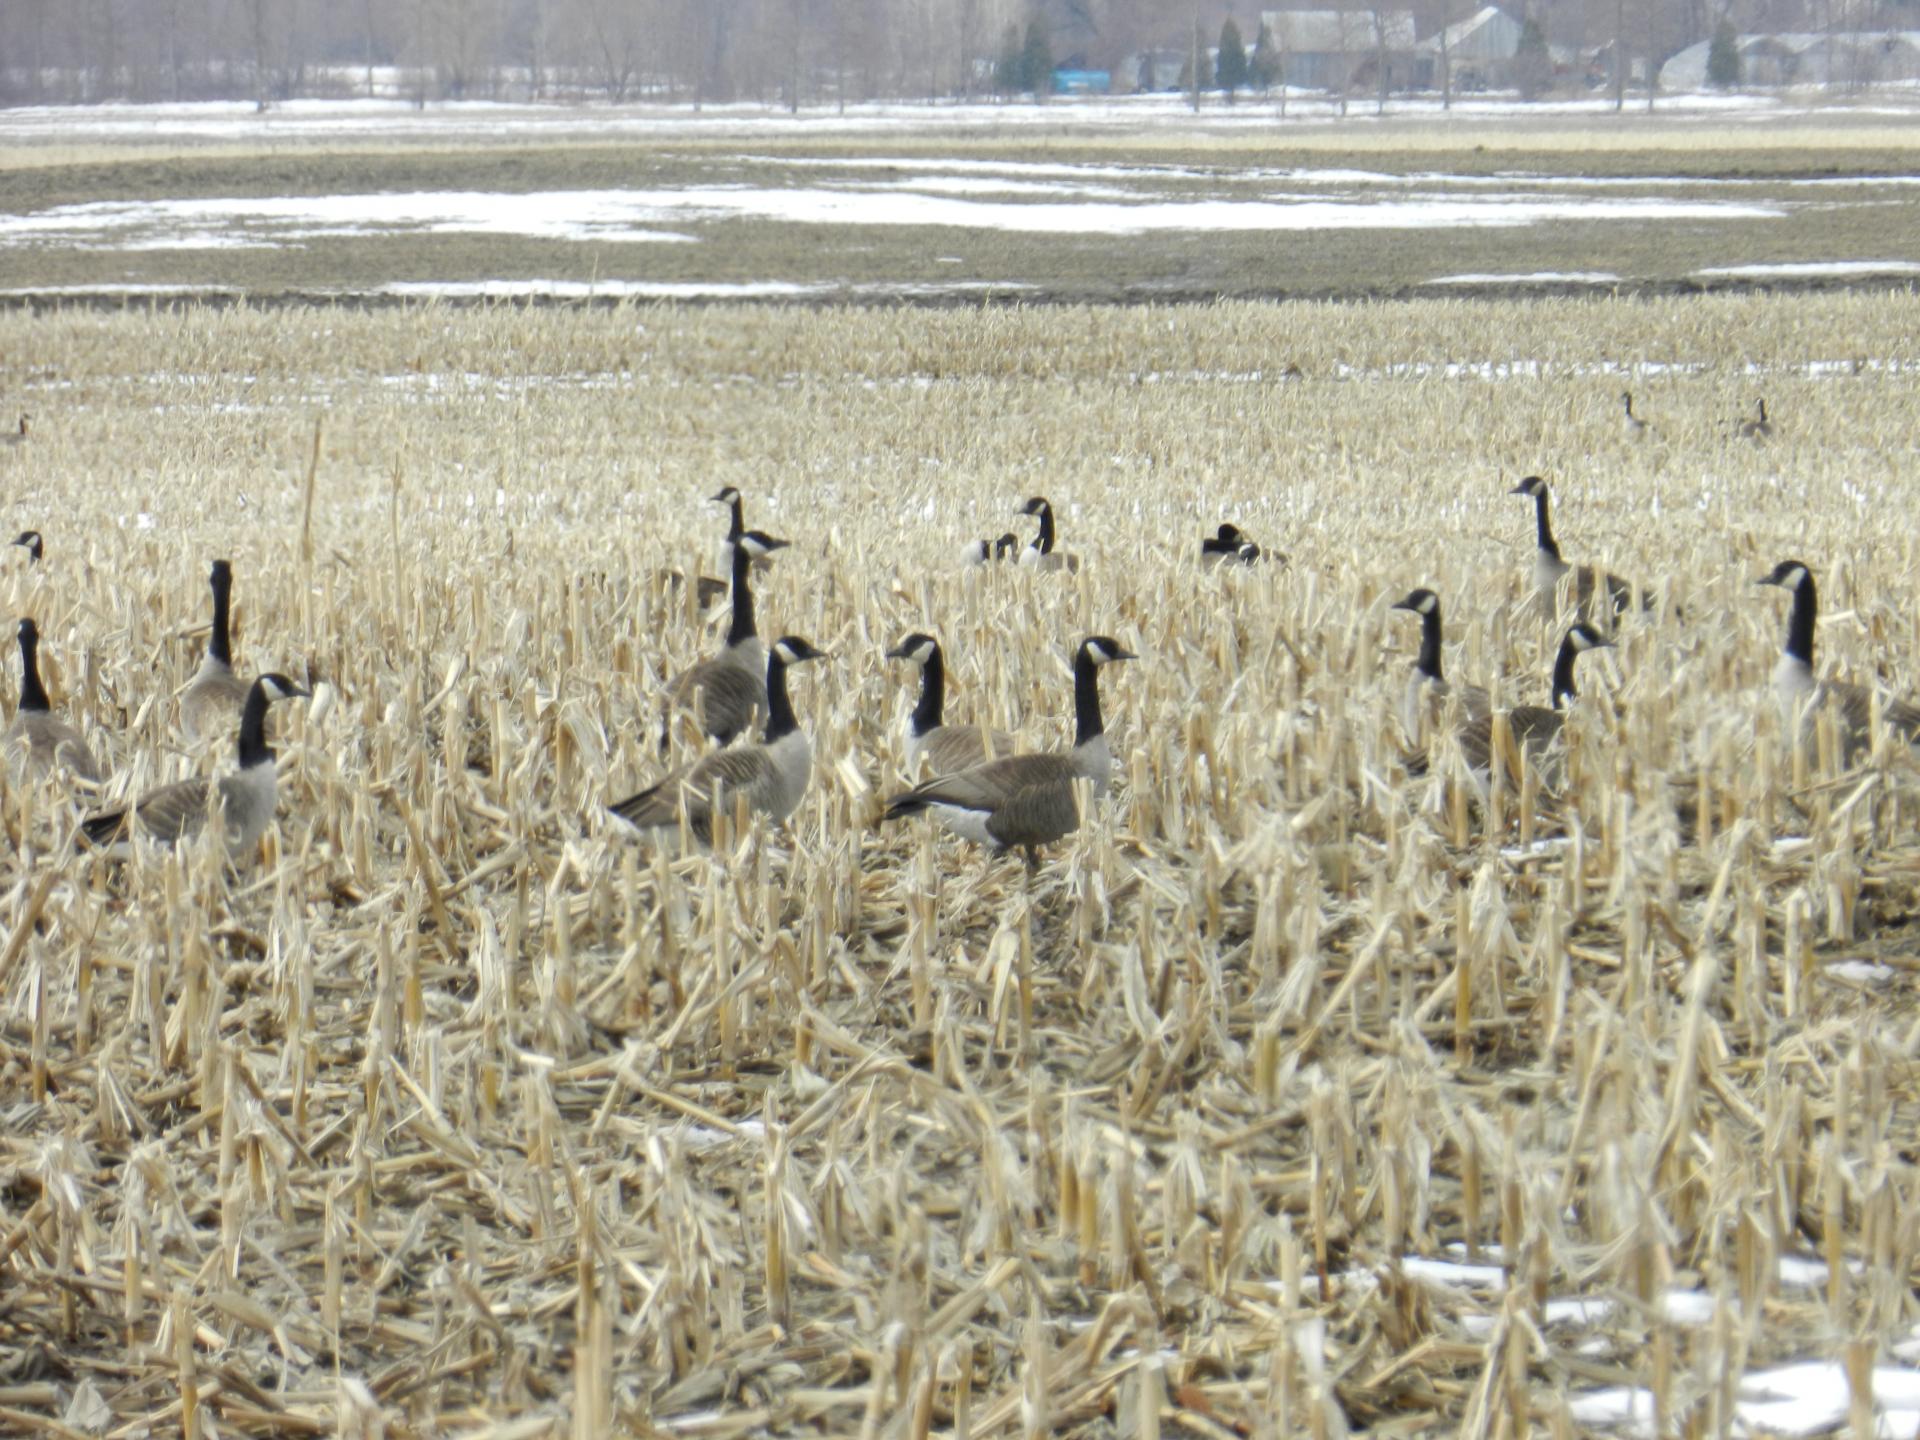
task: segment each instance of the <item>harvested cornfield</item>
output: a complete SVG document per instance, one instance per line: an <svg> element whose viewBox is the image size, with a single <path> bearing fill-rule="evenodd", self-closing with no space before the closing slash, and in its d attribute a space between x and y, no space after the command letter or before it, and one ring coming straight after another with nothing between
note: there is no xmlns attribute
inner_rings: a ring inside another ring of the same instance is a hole
<svg viewBox="0 0 1920 1440"><path fill-rule="evenodd" d="M202 309L0 314L6 396L31 425L0 457L9 520L45 532L44 559L4 552L8 615L35 617L51 700L86 730L113 776L99 802L14 765L4 795L0 1425L45 1434L1281 1435L1562 1433L1622 1423L1661 1433L1913 1424L1920 814L1913 757L1886 737L1856 761L1790 743L1766 690L1787 601L1752 582L1792 555L1820 579L1819 666L1904 696L1920 693L1915 536L1920 300L1891 293L1782 298L1043 310ZM792 540L756 585L761 634L799 634L832 654L794 678L814 779L788 825L725 826L713 857L649 849L604 806L659 777L662 691L725 630L669 572L718 574L725 484L745 492L748 521ZM1106 632L1141 656L1102 675L1116 787L1036 873L879 810L902 785L912 668L882 655L914 629L948 646L948 714L1056 747L1071 736L1071 647ZM1476 796L1444 737L1422 777L1401 702L1420 627L1390 604L1419 584L1445 597L1450 674L1541 705L1557 634L1532 608L1533 511L1507 491L1533 472L1551 480L1561 549L1627 576L1657 601L1583 666L1556 793L1528 766ZM88 808L232 759L182 744L174 699L206 648L208 561L233 560L237 667L282 670L316 694L274 708L281 814L257 861L229 871L210 848L97 856L72 840ZM1051 498L1076 572L960 561L1035 493ZM1197 542L1225 518L1283 559L1203 571ZM1764 397L1773 433L1738 433Z"/></svg>

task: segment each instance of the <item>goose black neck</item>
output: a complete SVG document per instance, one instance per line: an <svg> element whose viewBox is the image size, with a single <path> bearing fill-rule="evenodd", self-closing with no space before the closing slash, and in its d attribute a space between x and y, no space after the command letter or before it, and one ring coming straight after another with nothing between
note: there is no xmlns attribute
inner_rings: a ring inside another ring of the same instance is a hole
<svg viewBox="0 0 1920 1440"><path fill-rule="evenodd" d="M1442 662L1442 619L1439 605L1436 601L1431 607L1422 613L1422 638L1416 668L1421 675L1435 682L1444 681Z"/></svg>
<svg viewBox="0 0 1920 1440"><path fill-rule="evenodd" d="M743 499L737 492L730 501L731 520L727 538L730 541L737 541L744 532L743 513Z"/></svg>
<svg viewBox="0 0 1920 1440"><path fill-rule="evenodd" d="M911 731L916 738L942 726L944 699L944 661L942 649L935 646L922 667L922 682L920 694L911 718Z"/></svg>
<svg viewBox="0 0 1920 1440"><path fill-rule="evenodd" d="M1576 660L1579 652L1570 636L1562 641L1556 660L1553 673L1552 704L1555 710L1562 708L1563 702L1577 698L1574 674Z"/></svg>
<svg viewBox="0 0 1920 1440"><path fill-rule="evenodd" d="M732 647L755 637L756 631L754 612L749 580L752 558L745 546L736 543L732 549L731 603L732 607L731 621L728 637L728 646Z"/></svg>
<svg viewBox="0 0 1920 1440"><path fill-rule="evenodd" d="M798 729L797 720L791 705L787 685L787 663L777 646L769 656L767 673L768 713L763 739L764 743L771 744Z"/></svg>
<svg viewBox="0 0 1920 1440"><path fill-rule="evenodd" d="M265 723L269 702L266 688L257 680L249 690L242 711L238 742L238 761L242 770L273 761L274 753L266 741Z"/></svg>
<svg viewBox="0 0 1920 1440"><path fill-rule="evenodd" d="M1055 523L1050 504L1042 504L1039 513L1039 531L1036 543L1039 551L1042 555L1052 553L1055 543Z"/></svg>
<svg viewBox="0 0 1920 1440"><path fill-rule="evenodd" d="M1084 745L1102 735L1104 728L1098 690L1098 666L1084 645L1075 658L1076 747Z"/></svg>
<svg viewBox="0 0 1920 1440"><path fill-rule="evenodd" d="M1814 634L1817 611L1817 597L1813 576L1805 573L1795 588L1785 651L1811 669L1814 653Z"/></svg>
<svg viewBox="0 0 1920 1440"><path fill-rule="evenodd" d="M208 656L223 665L231 667L230 632L230 603L231 573L223 569L215 572L211 579L213 602L213 618L208 647Z"/></svg>
<svg viewBox="0 0 1920 1440"><path fill-rule="evenodd" d="M37 661L37 636L30 631L21 633L19 639L23 671L22 684L18 708L24 712L47 712L51 706L42 684Z"/></svg>
<svg viewBox="0 0 1920 1440"><path fill-rule="evenodd" d="M43 538L38 532L34 532L23 542L32 562L39 562L43 557ZM1763 403L1762 417L1764 420L1764 401Z"/></svg>
<svg viewBox="0 0 1920 1440"><path fill-rule="evenodd" d="M1534 493L1536 512L1537 544L1539 549L1549 554L1556 560L1560 559L1560 553L1552 531L1549 515L1549 496L1547 490L1543 487Z"/></svg>

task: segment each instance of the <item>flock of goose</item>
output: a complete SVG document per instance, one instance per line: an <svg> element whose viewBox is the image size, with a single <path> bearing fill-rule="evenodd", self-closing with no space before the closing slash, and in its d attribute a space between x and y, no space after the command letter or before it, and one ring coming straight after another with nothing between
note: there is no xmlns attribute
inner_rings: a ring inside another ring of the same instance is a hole
<svg viewBox="0 0 1920 1440"><path fill-rule="evenodd" d="M86 846L118 848L130 842L136 832L166 846L198 836L217 812L229 853L238 858L250 853L273 820L277 802L277 768L265 731L267 709L273 702L310 694L282 673L268 672L247 683L232 668L229 625L232 578L229 562L220 559L212 567L213 624L204 661L178 698L181 726L192 741L215 733L238 715L237 769L216 779L192 777L150 790L129 804L90 815L81 822L77 839ZM85 790L96 788L105 778L96 756L79 729L53 711L39 669L39 630L33 617L23 617L17 630L23 676L16 712L0 743L24 756L38 775L62 768ZM26 530L14 540L37 563L44 554L42 535Z"/></svg>
<svg viewBox="0 0 1920 1440"><path fill-rule="evenodd" d="M1534 603L1544 619L1573 618L1554 655L1549 707L1517 706L1505 712L1506 727L1520 753L1552 779L1551 748L1563 729L1566 703L1576 698L1575 665L1580 655L1611 646L1614 626L1634 608L1652 610L1655 597L1619 576L1591 565L1572 565L1564 558L1551 525L1549 486L1538 475L1526 477L1508 493L1531 500L1535 511ZM1844 754L1852 754L1870 742L1875 721L1909 744L1920 740L1920 706L1894 698L1877 705L1872 688L1841 680L1819 681L1813 667L1818 588L1810 568L1789 558L1755 582L1785 589L1793 596L1784 648L1772 674L1772 688L1790 734L1807 736L1818 712L1831 713ZM1419 615L1423 629L1402 718L1410 734L1420 734L1420 721L1437 704L1458 704L1462 719L1454 731L1470 777L1484 790L1492 762L1494 722L1489 692L1481 687L1451 687L1442 670L1442 602L1433 590L1420 587L1393 606ZM1757 419L1742 422L1741 435L1762 438L1767 413L1762 399ZM1630 394L1622 396L1629 422L1644 425L1633 413ZM1424 756L1409 762L1413 773L1424 773Z"/></svg>
<svg viewBox="0 0 1920 1440"><path fill-rule="evenodd" d="M712 498L729 509L725 582L696 577L703 594L727 592L732 611L724 648L670 681L659 748L667 753L676 715L687 715L716 747L610 807L613 814L659 841L676 834L709 845L716 817L745 809L779 824L797 809L810 778L812 755L788 694L790 668L827 657L804 637L788 634L765 646L756 623L752 577L788 542L744 525L742 494L731 485ZM920 690L908 721L907 752L928 778L885 801L884 820L927 813L950 832L994 851L1019 850L1033 867L1040 848L1073 833L1080 821L1084 782L1095 797L1106 793L1112 764L1100 703L1099 676L1105 665L1138 658L1111 636L1087 635L1074 653L1075 734L1067 751L1021 752L1003 731L946 722L946 659L936 636L916 631L886 653L920 667ZM212 621L204 660L178 698L181 729L196 741L238 720L237 768L215 780L200 776L166 785L81 821L78 839L89 846L121 845L137 833L165 846L197 836L216 815L231 856L251 852L274 816L277 774L265 726L270 705L310 693L276 671L245 681L234 670L230 641L232 566L220 559L211 568ZM1612 629L1632 610L1650 608L1653 598L1616 574L1566 561L1552 529L1548 483L1529 475L1509 492L1532 501L1535 514L1534 601L1543 620L1572 619L1555 652L1548 706L1519 705L1502 713L1517 751L1550 780L1580 655L1611 645ZM1817 597L1814 576L1804 563L1786 559L1758 582L1788 589L1793 597L1786 642L1771 683L1791 725L1804 729L1814 710L1829 709L1850 752L1880 723L1910 742L1920 739L1920 705L1877 698L1865 685L1817 680L1813 667ZM1445 713L1469 774L1483 791L1495 759L1496 719L1486 688L1450 685L1444 673L1442 601L1424 586L1393 605L1418 617L1423 628L1402 718L1416 740L1436 709ZM102 769L80 731L53 712L39 672L37 624L24 617L17 628L22 671L19 703L3 742L26 753L37 772L63 769L84 787L100 784ZM1036 495L1019 512L1038 521L1037 535L1024 546L1011 534L967 548L970 564L1003 560L1048 570L1077 569L1077 559L1060 549L1052 505ZM1286 563L1227 523L1199 543L1202 565ZM37 561L43 553L41 535L27 530L13 541ZM1409 759L1411 773L1426 773L1423 753ZM759 739L743 740L758 722Z"/></svg>
<svg viewBox="0 0 1920 1440"><path fill-rule="evenodd" d="M730 622L724 649L673 678L666 691L669 714L660 739L665 752L676 712L691 713L701 734L721 746L610 807L614 815L659 838L681 829L701 844L711 843L714 820L740 806L780 823L798 806L811 773L811 746L793 711L787 682L790 667L827 657L806 638L787 634L766 647L759 637L752 590L753 570L788 542L744 527L741 493L731 485L712 498L730 509L731 522L722 552L729 566ZM945 723L945 656L935 636L915 632L887 654L920 666L921 690L909 721L908 756L928 772L928 778L887 801L885 819L928 813L955 834L995 850L1021 849L1032 866L1040 848L1074 831L1079 821L1078 783L1086 781L1096 796L1106 791L1112 763L1100 706L1098 672L1106 664L1136 658L1111 636L1089 636L1080 643L1074 661L1076 730L1068 752L1018 752L1011 737L991 728ZM1023 549L1012 534L968 548L968 561L983 564L996 555L1044 570L1077 570L1078 559L1056 548L1057 529L1050 503L1035 496L1019 512L1038 520L1037 536ZM734 744L758 719L764 727L757 743Z"/></svg>

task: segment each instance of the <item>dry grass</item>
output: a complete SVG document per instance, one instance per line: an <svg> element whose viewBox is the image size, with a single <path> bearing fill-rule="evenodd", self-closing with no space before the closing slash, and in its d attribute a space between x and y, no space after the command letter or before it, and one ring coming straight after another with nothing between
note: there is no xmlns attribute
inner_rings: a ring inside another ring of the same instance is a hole
<svg viewBox="0 0 1920 1440"><path fill-rule="evenodd" d="M1609 1383L1655 1383L1663 1426L1724 1424L1740 1371L1793 1355L1868 1365L1914 1323L1914 766L1892 752L1844 775L1788 756L1758 688L1779 646L1783 602L1750 581L1793 552L1825 582L1825 662L1916 693L1914 298L1860 295L1674 302L951 312L302 310L0 316L8 396L36 417L32 442L1 459L10 516L48 532L43 566L6 561L7 614L37 615L52 692L96 734L125 789L183 771L169 704L203 643L206 559L235 560L240 662L327 682L313 707L280 707L284 813L264 864L227 877L204 854L117 864L68 855L73 803L13 776L0 807L13 847L0 888L6 1115L0 1175L0 1417L22 1432L292 1434L1202 1433L1566 1433L1571 1395ZM816 780L786 832L750 828L717 860L650 857L598 808L648 776L662 678L718 641L655 582L660 566L712 565L721 519L699 500L730 481L748 493L750 521L794 539L760 593L763 630L802 633L836 654L795 681ZM1524 615L1530 517L1504 489L1533 469L1555 478L1564 548L1668 590L1688 620L1634 627L1588 678L1558 842L1507 793L1492 824L1402 769L1398 703L1415 627L1386 605L1418 582L1447 598L1455 673L1537 702L1551 639ZM949 643L952 713L1056 743L1069 728L1068 646L1102 629L1144 656L1106 674L1120 793L1036 880L912 824L874 830L877 799L898 783L911 676L880 652L922 626ZM1078 576L959 570L954 557L1036 491L1053 497ZM1293 557L1289 569L1199 574L1197 535L1224 516ZM1433 1287L1401 1264L1459 1244L1506 1267L1491 1288ZM1662 438L1630 445L1616 422L1622 366ZM1781 430L1765 448L1724 438L1760 392ZM1548 1298L1615 1299L1578 1326L1547 1323ZM1835 1262L1820 1289L1779 1279L1786 1253ZM1662 1308L1672 1286L1706 1293L1705 1324ZM1708 818L1683 837L1674 781Z"/></svg>

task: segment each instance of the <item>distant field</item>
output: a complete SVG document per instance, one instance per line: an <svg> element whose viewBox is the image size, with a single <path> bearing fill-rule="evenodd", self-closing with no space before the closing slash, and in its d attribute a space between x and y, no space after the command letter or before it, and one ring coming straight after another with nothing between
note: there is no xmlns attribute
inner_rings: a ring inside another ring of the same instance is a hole
<svg viewBox="0 0 1920 1440"><path fill-rule="evenodd" d="M229 878L212 857L92 859L71 846L82 802L13 768L0 791L0 1214L5 1429L20 1433L422 1434L927 1435L1814 1433L1912 1428L1920 1099L1920 772L1896 742L1845 769L1789 744L1764 686L1784 636L1784 597L1752 582L1790 554L1818 570L1821 667L1919 696L1920 299L1847 295L1013 309L646 305L362 311L297 305L0 313L5 405L32 413L27 440L0 451L5 531L44 530L45 561L0 548L8 615L36 615L53 702L87 728L122 794L224 761L183 749L172 699L205 645L208 560L235 562L239 663L312 681L319 698L277 708L282 817L260 862ZM817 766L791 824L679 862L648 850L603 807L663 773L656 742L664 680L720 641L661 573L714 568L721 484L745 489L749 521L792 540L757 590L763 634L800 633L832 652L794 686ZM1117 791L1034 875L877 809L903 780L912 675L882 650L923 627L950 646L950 714L1056 746L1069 731L1069 647L1098 630L1139 651L1104 682ZM1531 612L1530 471L1551 477L1564 549L1649 585L1665 604L1583 665L1560 796L1503 784L1478 808L1443 738L1423 779L1402 701L1418 627L1390 603L1420 584L1445 597L1450 674L1540 704L1555 636ZM1008 529L1034 492L1053 499L1077 574L960 566L962 542ZM1288 561L1222 574L1195 563L1199 534L1229 517ZM1733 429L1765 397L1777 430L1758 444ZM1631 386L1653 435L1625 431L1617 396Z"/></svg>
<svg viewBox="0 0 1920 1440"><path fill-rule="evenodd" d="M1297 102L1284 122L1271 105L1205 113L1036 107L915 108L883 118L672 116L461 106L417 116L398 106L295 108L261 118L233 108L0 113L0 292L9 297L178 287L277 296L460 294L719 297L771 293L805 301L1116 301L1619 290L1633 293L1910 282L1920 271L1920 128L1905 113L1685 111L1647 115L1549 107L1530 117L1505 108L1370 117L1359 104L1345 123Z"/></svg>

